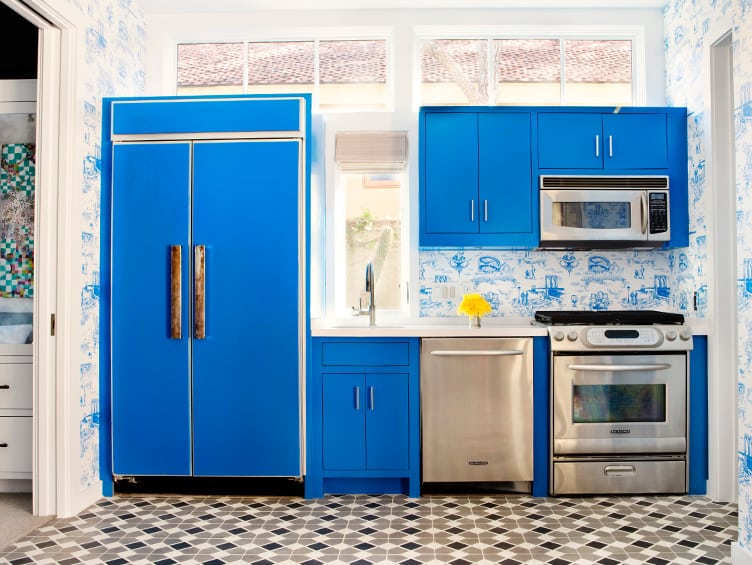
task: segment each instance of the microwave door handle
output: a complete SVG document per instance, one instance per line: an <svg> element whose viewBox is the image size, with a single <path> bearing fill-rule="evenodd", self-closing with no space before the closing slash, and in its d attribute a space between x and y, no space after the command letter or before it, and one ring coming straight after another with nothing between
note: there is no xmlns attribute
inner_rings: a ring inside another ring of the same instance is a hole
<svg viewBox="0 0 752 565"><path fill-rule="evenodd" d="M643 192L640 197L641 209L641 234L647 234L648 222L647 199L646 194Z"/></svg>
<svg viewBox="0 0 752 565"><path fill-rule="evenodd" d="M568 365L568 369L575 371L592 372L619 372L642 371L654 371L671 369L672 365L668 363L659 363L655 364L572 364Z"/></svg>

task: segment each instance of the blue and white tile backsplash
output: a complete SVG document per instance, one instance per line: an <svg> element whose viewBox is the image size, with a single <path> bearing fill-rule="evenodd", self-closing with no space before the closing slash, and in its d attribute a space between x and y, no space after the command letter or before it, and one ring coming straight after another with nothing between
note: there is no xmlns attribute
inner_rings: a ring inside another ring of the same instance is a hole
<svg viewBox="0 0 752 565"><path fill-rule="evenodd" d="M704 127L710 108L705 97L709 65L707 58L710 44L730 27L732 32L733 66L733 87L735 118L737 235L737 292L739 312L738 405L738 467L739 543L748 553L752 553L752 220L752 96L752 59L748 56L752 49L752 3L748 0L669 0L664 10L667 98L669 105L687 106L690 113L689 143L690 213L696 236L688 252L688 260L694 266L690 269L700 274L706 264L705 238L711 235L705 227L706 201L705 163L709 148L705 146ZM727 292L733 289L718 289L718 292Z"/></svg>
<svg viewBox="0 0 752 565"><path fill-rule="evenodd" d="M421 317L454 317L463 293L479 292L491 303L493 311L489 316L506 317L531 317L536 310L600 310L655 309L683 313L688 317L703 317L706 309L706 283L689 258L688 250L550 251L532 250L528 251L452 250L421 250L419 260L420 304L419 311Z"/></svg>

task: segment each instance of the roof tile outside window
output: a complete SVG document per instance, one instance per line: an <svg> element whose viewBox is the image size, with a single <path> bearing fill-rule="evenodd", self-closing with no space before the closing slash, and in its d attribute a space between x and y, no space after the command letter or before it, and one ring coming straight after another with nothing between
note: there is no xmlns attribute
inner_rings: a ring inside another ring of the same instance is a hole
<svg viewBox="0 0 752 565"><path fill-rule="evenodd" d="M253 42L248 44L248 85L291 84L297 84L314 85L314 68L315 46L313 41L301 41L297 42Z"/></svg>
<svg viewBox="0 0 752 565"><path fill-rule="evenodd" d="M177 49L177 78L178 88L196 86L243 86L243 67L244 63L243 50L243 43L212 43L210 44L178 44Z"/></svg>

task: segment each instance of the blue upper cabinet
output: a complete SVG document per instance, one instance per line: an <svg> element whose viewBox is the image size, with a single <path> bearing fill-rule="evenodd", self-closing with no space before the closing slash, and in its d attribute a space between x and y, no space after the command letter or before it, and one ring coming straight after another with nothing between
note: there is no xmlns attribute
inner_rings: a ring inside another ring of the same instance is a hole
<svg viewBox="0 0 752 565"><path fill-rule="evenodd" d="M532 177L531 138L531 112L481 112L476 109L427 108L421 111L421 208L420 246L464 245L469 246L514 246L525 247L537 245L536 210Z"/></svg>
<svg viewBox="0 0 752 565"><path fill-rule="evenodd" d="M538 167L542 169L602 169L606 170L643 169L666 169L668 165L667 117L665 112L649 113L622 113L612 114L565 112L542 113L538 114Z"/></svg>

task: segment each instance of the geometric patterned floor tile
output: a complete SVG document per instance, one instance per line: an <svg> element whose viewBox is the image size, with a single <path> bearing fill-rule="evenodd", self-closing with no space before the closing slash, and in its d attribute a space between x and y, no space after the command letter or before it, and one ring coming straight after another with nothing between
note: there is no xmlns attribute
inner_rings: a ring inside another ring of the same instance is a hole
<svg viewBox="0 0 752 565"><path fill-rule="evenodd" d="M535 564L567 565L574 563L612 565L647 563L654 565L730 563L730 544L737 539L737 505L715 503L706 498L689 496L538 498L522 495L425 496L415 500L401 495L341 495L308 500L294 497L249 497L143 496L123 495L102 500L75 517L50 521L14 543L0 549L0 564L27 564L191 564L220 565L238 563L259 565L294 564L416 565Z"/></svg>

